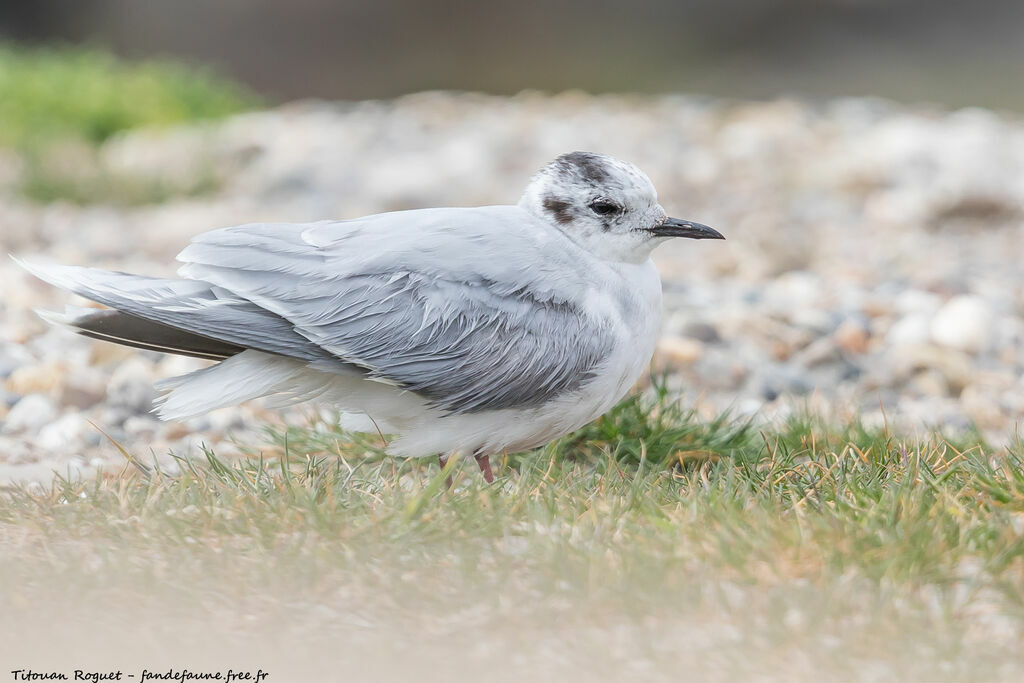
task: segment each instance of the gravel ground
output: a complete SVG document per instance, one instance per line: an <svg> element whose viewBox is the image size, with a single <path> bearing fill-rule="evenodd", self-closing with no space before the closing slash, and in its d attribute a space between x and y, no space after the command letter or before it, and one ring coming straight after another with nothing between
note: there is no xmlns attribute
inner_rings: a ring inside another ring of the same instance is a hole
<svg viewBox="0 0 1024 683"><path fill-rule="evenodd" d="M666 369L698 409L710 415L722 409L774 418L808 406L837 418L860 414L868 423L888 422L909 430L978 428L996 446L1007 443L1024 413L1024 124L986 110L910 109L870 99L846 99L814 104L785 100L755 103L677 96L655 98L523 95L513 98L427 93L386 102L338 103L301 102L212 124L164 131L137 131L110 140L95 154L72 145L53 151L46 163L80 183L102 179L112 197L120 184L151 185L171 199L128 209L111 204L30 203L17 191L27 167L16 154L0 151L0 247L28 259L92 265L158 275L173 273L173 257L191 236L208 229L251 221L309 221L423 206L514 203L532 172L559 153L579 148L606 152L635 162L651 176L669 213L707 223L727 234L727 243L671 242L655 254L664 279L666 313L656 367ZM160 423L149 414L153 380L199 367L203 362L125 349L46 328L31 309L61 306L72 298L37 282L6 260L0 266L0 482L46 479L53 472L85 472L124 461L91 422L139 456L194 452L202 442L229 456L233 440L259 444L259 426L269 420L302 420L309 409L277 413L250 405L182 423ZM208 191L194 197L198 177Z"/></svg>

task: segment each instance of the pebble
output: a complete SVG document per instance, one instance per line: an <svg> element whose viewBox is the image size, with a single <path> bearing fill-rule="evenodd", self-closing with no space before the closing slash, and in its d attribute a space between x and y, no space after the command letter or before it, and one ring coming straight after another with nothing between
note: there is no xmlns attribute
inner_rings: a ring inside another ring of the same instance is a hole
<svg viewBox="0 0 1024 683"><path fill-rule="evenodd" d="M934 369L927 368L917 372L912 376L907 384L911 391L920 396L943 397L951 394L951 386L945 375L941 372Z"/></svg>
<svg viewBox="0 0 1024 683"><path fill-rule="evenodd" d="M691 365L701 358L703 351L703 346L700 341L682 337L668 337L659 341L657 351L667 367L683 365Z"/></svg>
<svg viewBox="0 0 1024 683"><path fill-rule="evenodd" d="M19 465L34 462L38 459L26 440L10 436L0 436L0 454L5 462L11 465Z"/></svg>
<svg viewBox="0 0 1024 683"><path fill-rule="evenodd" d="M885 340L887 345L892 346L925 344L931 337L931 316L918 313L911 313L899 319L891 326L886 334Z"/></svg>
<svg viewBox="0 0 1024 683"><path fill-rule="evenodd" d="M989 389L975 385L966 386L960 396L961 403L967 416L981 429L991 429L1000 427L1006 419L999 402L995 397L993 392Z"/></svg>
<svg viewBox="0 0 1024 683"><path fill-rule="evenodd" d="M133 415L124 420L123 425L124 432L130 437L137 438L152 438L158 431L160 424L156 419L150 416L138 415Z"/></svg>
<svg viewBox="0 0 1024 683"><path fill-rule="evenodd" d="M738 406L766 417L787 415L787 396L803 396L800 402L873 415L883 400L887 422L913 432L924 425L963 429L973 423L1008 440L1024 415L1024 269L1020 269L1020 207L1024 205L1024 122L1009 117L918 108L853 98L818 104L790 100L740 103L686 97L491 97L435 93L351 106L301 102L201 126L125 133L104 144L84 171L157 182L186 193L198 167L224 183L204 197L173 197L163 204L139 207L33 204L5 194L0 229L9 250L32 257L170 277L175 253L200 230L254 221L310 221L421 206L511 203L538 165L569 149L597 149L635 161L652 177L666 211L719 227L729 240L720 243L668 242L654 253L665 284L665 325L654 363L706 415ZM208 362L128 349L48 329L31 311L79 302L26 276L9 260L0 261L0 462L20 478L39 462L84 457L83 473L110 456L111 448L89 420L134 453L192 450L239 432L256 441L266 419L305 425L305 406L279 412L237 407L182 423L160 423L151 414L154 380L199 369ZM7 175L25 172L21 162L4 165ZM80 164L81 149L69 149L63 156ZM4 187L16 188L18 179L4 176Z"/></svg>
<svg viewBox="0 0 1024 683"><path fill-rule="evenodd" d="M0 379L6 380L16 370L24 364L24 359L17 357L12 349L0 349Z"/></svg>
<svg viewBox="0 0 1024 683"><path fill-rule="evenodd" d="M718 331L714 326L706 322L700 321L690 321L685 324L682 330L682 336L699 342L711 344L718 343L722 341Z"/></svg>
<svg viewBox="0 0 1024 683"><path fill-rule="evenodd" d="M836 345L842 350L850 354L860 355L867 352L870 338L868 330L863 324L850 320L845 320L837 329L833 335Z"/></svg>
<svg viewBox="0 0 1024 683"><path fill-rule="evenodd" d="M9 376L6 383L8 391L21 395L37 393L49 393L55 391L60 387L62 378L66 370L62 363L56 362L52 363L24 366L15 369Z"/></svg>
<svg viewBox="0 0 1024 683"><path fill-rule="evenodd" d="M934 370L948 386L950 391L958 393L971 381L973 366L970 358L962 352L929 344L921 345L904 345L892 349L890 355L891 378L896 382L909 377L922 370Z"/></svg>
<svg viewBox="0 0 1024 683"><path fill-rule="evenodd" d="M931 323L931 337L938 344L967 352L976 353L990 346L993 330L993 315L989 304L983 299L977 296L964 295L955 297L939 309Z"/></svg>
<svg viewBox="0 0 1024 683"><path fill-rule="evenodd" d="M38 446L48 452L60 451L69 447L86 445L85 434L91 427L83 416L77 413L69 413L46 425L39 430L38 438L36 442Z"/></svg>
<svg viewBox="0 0 1024 683"><path fill-rule="evenodd" d="M134 415L145 414L151 410L155 393L151 365L137 358L132 358L119 365L110 377L107 387L108 404L113 407L123 409Z"/></svg>
<svg viewBox="0 0 1024 683"><path fill-rule="evenodd" d="M99 403L106 397L107 389L107 382L102 372L97 369L88 367L84 368L75 368L69 371L61 384L59 401L61 405L81 409L87 409Z"/></svg>
<svg viewBox="0 0 1024 683"><path fill-rule="evenodd" d="M53 422L57 415L56 409L49 398L41 394L31 394L19 400L8 413L4 421L2 431L7 434L20 433L39 430L46 425Z"/></svg>
<svg viewBox="0 0 1024 683"><path fill-rule="evenodd" d="M792 363L804 368L813 368L824 365L842 362L843 358L840 352L841 346L831 337L823 336L816 339L792 357Z"/></svg>
<svg viewBox="0 0 1024 683"><path fill-rule="evenodd" d="M797 396L802 396L813 390L813 386L802 373L793 369L779 369L768 372L761 380L761 395L767 401L773 401L785 394Z"/></svg>

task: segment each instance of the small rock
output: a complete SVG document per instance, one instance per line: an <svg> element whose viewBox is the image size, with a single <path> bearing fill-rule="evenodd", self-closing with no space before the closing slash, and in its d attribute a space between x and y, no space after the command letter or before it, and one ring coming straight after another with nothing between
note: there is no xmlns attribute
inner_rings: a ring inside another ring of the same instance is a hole
<svg viewBox="0 0 1024 683"><path fill-rule="evenodd" d="M186 419L184 423L190 432L208 432L212 427L211 413Z"/></svg>
<svg viewBox="0 0 1024 683"><path fill-rule="evenodd" d="M972 367L969 357L962 352L928 344L923 345L906 345L895 347L890 351L891 371L891 379L899 382L913 377L918 371L931 369L937 371L948 385L950 391L957 393L971 381Z"/></svg>
<svg viewBox="0 0 1024 683"><path fill-rule="evenodd" d="M90 427L85 418L77 413L72 413L63 416L40 429L36 442L39 447L47 451L55 451L79 445L84 441L85 434Z"/></svg>
<svg viewBox="0 0 1024 683"><path fill-rule="evenodd" d="M706 389L731 392L740 388L748 378L749 370L743 363L735 358L732 353L722 352L713 354L709 352L703 356L701 362L693 366L702 390Z"/></svg>
<svg viewBox="0 0 1024 683"><path fill-rule="evenodd" d="M861 324L853 320L845 320L837 329L832 336L839 348L848 353L857 355L865 353L868 349L869 335L868 330Z"/></svg>
<svg viewBox="0 0 1024 683"><path fill-rule="evenodd" d="M31 394L21 399L9 412L4 422L2 430L5 433L14 433L33 432L54 421L57 415L56 410L49 398L41 394Z"/></svg>
<svg viewBox="0 0 1024 683"><path fill-rule="evenodd" d="M940 297L934 293L923 291L919 289L905 289L896 294L894 301L896 309L902 313L907 314L911 314L930 315L940 308L942 303Z"/></svg>
<svg viewBox="0 0 1024 683"><path fill-rule="evenodd" d="M177 421L171 421L166 424L162 431L164 438L171 440L181 439L191 433L192 431L185 422Z"/></svg>
<svg viewBox="0 0 1024 683"><path fill-rule="evenodd" d="M931 338L937 343L943 346L973 353L983 350L989 346L993 327L993 315L987 302L978 296L963 295L952 298L936 313L931 325Z"/></svg>
<svg viewBox="0 0 1024 683"><path fill-rule="evenodd" d="M992 390L972 384L964 388L960 396L961 403L967 416L981 429L990 429L1002 427L1005 422L1005 418L1000 407L999 401Z"/></svg>
<svg viewBox="0 0 1024 683"><path fill-rule="evenodd" d="M925 314L913 313L905 316L896 321L889 329L885 337L886 343L891 346L906 344L924 344L929 340L931 332L931 317Z"/></svg>
<svg viewBox="0 0 1024 683"><path fill-rule="evenodd" d="M17 465L35 462L38 458L28 445L23 439L7 437L0 437L0 462L12 465Z"/></svg>
<svg viewBox="0 0 1024 683"><path fill-rule="evenodd" d="M215 411L207 416L210 421L210 429L216 431L225 433L234 430L240 429L246 427L246 420L238 409L228 409Z"/></svg>
<svg viewBox="0 0 1024 683"><path fill-rule="evenodd" d="M34 365L20 367L14 370L7 379L7 390L17 394L24 395L42 393L48 393L58 388L66 370L61 363L50 363L46 364Z"/></svg>
<svg viewBox="0 0 1024 683"><path fill-rule="evenodd" d="M145 415L132 415L125 420L123 424L123 429L128 436L135 438L150 438L154 436L159 425L156 419Z"/></svg>
<svg viewBox="0 0 1024 683"><path fill-rule="evenodd" d="M922 396L946 396L950 395L950 387L949 383L943 374L937 370L933 369L925 369L915 374L910 380L907 386L915 393Z"/></svg>
<svg viewBox="0 0 1024 683"><path fill-rule="evenodd" d="M717 329L712 325L706 322L700 321L690 321L683 326L682 334L684 337L704 343L717 343L721 342L721 338Z"/></svg>
<svg viewBox="0 0 1024 683"><path fill-rule="evenodd" d="M699 360L703 353L703 345L697 340L679 337L669 337L661 340L656 348L668 366L690 365Z"/></svg>
<svg viewBox="0 0 1024 683"><path fill-rule="evenodd" d="M141 438L146 439L151 439L156 435L157 431L160 427L160 423L153 416L143 415L133 415L125 421L122 427L128 436L135 439Z"/></svg>
<svg viewBox="0 0 1024 683"><path fill-rule="evenodd" d="M110 378L107 388L108 404L113 407L123 408L133 414L138 415L144 414L150 411L155 394L149 365L140 359L134 358L121 364Z"/></svg>
<svg viewBox="0 0 1024 683"><path fill-rule="evenodd" d="M802 373L796 371L784 369L775 369L766 373L761 382L760 394L767 401L772 401L784 394L805 395L813 391L814 387Z"/></svg>
<svg viewBox="0 0 1024 683"><path fill-rule="evenodd" d="M838 348L831 337L819 337L792 357L792 363L808 368L840 362L843 360Z"/></svg>
<svg viewBox="0 0 1024 683"><path fill-rule="evenodd" d="M132 416L132 413L123 407L114 407L106 403L100 405L97 422L103 426L104 430L112 434L114 429L123 435L123 429L121 429L126 420Z"/></svg>
<svg viewBox="0 0 1024 683"><path fill-rule="evenodd" d="M819 277L812 273L805 271L790 271L772 280L765 289L766 304L781 311L791 312L801 309L817 309L823 291Z"/></svg>
<svg viewBox="0 0 1024 683"><path fill-rule="evenodd" d="M61 405L83 409L91 407L104 399L107 391L106 381L102 373L92 368L76 368L68 373L61 388L59 398Z"/></svg>
<svg viewBox="0 0 1024 683"><path fill-rule="evenodd" d="M0 350L0 379L6 379L16 370L24 364L24 359L17 357L12 351L6 350Z"/></svg>

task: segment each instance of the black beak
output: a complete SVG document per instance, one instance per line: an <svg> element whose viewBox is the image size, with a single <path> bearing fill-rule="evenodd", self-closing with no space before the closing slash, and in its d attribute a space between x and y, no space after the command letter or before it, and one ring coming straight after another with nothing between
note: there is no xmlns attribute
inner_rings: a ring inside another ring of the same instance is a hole
<svg viewBox="0 0 1024 683"><path fill-rule="evenodd" d="M710 227L699 223L668 217L663 223L647 230L655 235L661 237L682 237L694 239L725 239L724 235Z"/></svg>

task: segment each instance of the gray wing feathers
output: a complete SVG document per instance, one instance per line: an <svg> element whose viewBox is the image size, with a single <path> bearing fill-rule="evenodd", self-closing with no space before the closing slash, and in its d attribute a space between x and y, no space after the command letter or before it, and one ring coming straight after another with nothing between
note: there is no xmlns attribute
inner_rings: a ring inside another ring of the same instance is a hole
<svg viewBox="0 0 1024 683"><path fill-rule="evenodd" d="M312 224L252 224L200 234L180 255L182 280L167 280L85 268L25 266L44 280L131 315L226 343L303 360L316 369L350 372L358 368L370 378L408 388L447 412L468 412L537 406L587 383L612 350L615 341L611 327L583 314L556 286L561 276L578 283L577 263L552 261L543 247L514 232L526 217L516 207L488 207L470 210L428 210L381 215L348 222ZM519 265L530 265L529 272L545 274L544 282L522 283ZM458 240L444 239L457 232Z"/></svg>
<svg viewBox="0 0 1024 683"><path fill-rule="evenodd" d="M336 355L369 370L372 375L398 384L427 397L444 410L463 412L539 405L558 394L578 388L589 379L610 348L610 338L591 335L579 313L567 305L536 302L522 292L513 301L504 296L489 307L468 296L433 305L431 300L438 289L454 288L454 283L405 274L399 277L380 275L347 279L335 299L343 305L329 308L330 313L296 309L296 325L316 343Z"/></svg>
<svg viewBox="0 0 1024 683"><path fill-rule="evenodd" d="M435 261L420 268L406 266L398 258L391 269L381 267L367 248L366 232L357 224L337 224L333 241L303 239L303 226L244 226L203 234L179 255L181 275L216 284L289 320L298 332L336 357L365 369L371 377L402 386L429 399L436 406L453 413L537 406L590 380L613 346L613 332L585 316L570 303L511 282L491 280L470 268L453 268L443 273ZM464 254L450 256L465 264Z"/></svg>
<svg viewBox="0 0 1024 683"><path fill-rule="evenodd" d="M90 268L55 265L42 266L22 264L28 270L45 281L115 309L158 323L231 344L305 360L325 360L331 358L329 354L295 331L293 325L281 317L227 291L199 281L160 279Z"/></svg>

